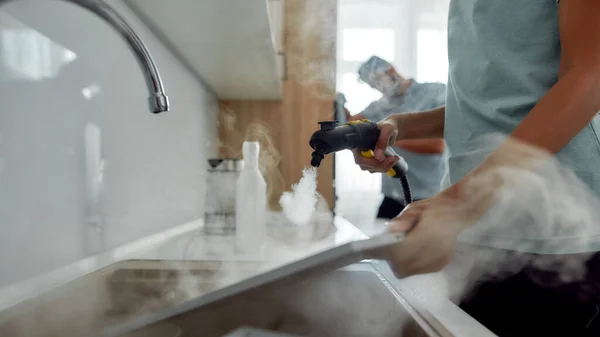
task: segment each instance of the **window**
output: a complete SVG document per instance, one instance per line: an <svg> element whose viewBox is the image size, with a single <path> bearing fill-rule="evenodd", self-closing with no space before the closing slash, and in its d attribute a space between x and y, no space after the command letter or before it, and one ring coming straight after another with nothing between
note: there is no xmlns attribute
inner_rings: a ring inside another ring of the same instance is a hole
<svg viewBox="0 0 600 337"><path fill-rule="evenodd" d="M447 45L447 30L426 28L427 29L419 29L417 33L417 75L416 80L420 82L431 82L446 83L448 74Z"/></svg>
<svg viewBox="0 0 600 337"><path fill-rule="evenodd" d="M360 62L364 61L374 54L391 62L393 61L395 56L394 45L394 29L388 29L353 28L344 28L342 35L342 46L343 44L342 55L343 61L350 62Z"/></svg>

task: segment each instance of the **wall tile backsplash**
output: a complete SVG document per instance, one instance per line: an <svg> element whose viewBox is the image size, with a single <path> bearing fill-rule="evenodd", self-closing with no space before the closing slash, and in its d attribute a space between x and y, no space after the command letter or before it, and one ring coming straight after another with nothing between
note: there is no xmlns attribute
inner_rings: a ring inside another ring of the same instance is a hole
<svg viewBox="0 0 600 337"><path fill-rule="evenodd" d="M65 2L16 1L0 9L0 287L32 277L105 249L202 217L203 213L206 159L216 155L216 127L217 99L150 31L121 1L110 1L142 38L155 58L172 105L170 112L154 115L148 111L147 93L142 74L131 51L114 29L89 12Z"/></svg>

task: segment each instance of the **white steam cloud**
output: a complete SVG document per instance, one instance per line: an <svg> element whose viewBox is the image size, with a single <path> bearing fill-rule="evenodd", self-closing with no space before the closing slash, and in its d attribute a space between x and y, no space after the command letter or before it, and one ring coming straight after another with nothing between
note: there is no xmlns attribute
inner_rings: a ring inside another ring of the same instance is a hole
<svg viewBox="0 0 600 337"><path fill-rule="evenodd" d="M507 277L527 268L545 273L544 279L532 280L548 287L583 281L587 276L586 262L591 255L600 248L600 202L587 185L578 178L575 173L561 164L555 158L549 158L533 169L504 166L484 173L468 186L475 193L494 192L494 201L492 207L474 226L461 234L453 262L445 271L450 288L450 295L460 297L478 283L490 279ZM486 153L505 140L495 136L488 136L478 140L478 144L488 144ZM538 151L522 144L514 144L516 153ZM482 152L474 153L469 156L480 158ZM500 189L494 182L503 181ZM491 188L495 191L485 191Z"/></svg>
<svg viewBox="0 0 600 337"><path fill-rule="evenodd" d="M315 211L318 196L316 191L317 185L317 169L312 167L303 169L303 176L298 183L292 186L292 191L283 193L280 199L280 205L285 216L293 223L297 225L306 225L311 219Z"/></svg>

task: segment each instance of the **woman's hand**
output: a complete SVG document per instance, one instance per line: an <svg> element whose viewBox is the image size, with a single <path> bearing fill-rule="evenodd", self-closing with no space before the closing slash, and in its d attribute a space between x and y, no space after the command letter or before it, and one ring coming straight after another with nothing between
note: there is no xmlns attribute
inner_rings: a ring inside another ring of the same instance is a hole
<svg viewBox="0 0 600 337"><path fill-rule="evenodd" d="M420 112L405 112L393 114L378 123L381 131L380 137L374 150L374 158L364 158L359 151L354 151L355 162L364 170L372 172L385 172L395 164L399 158L395 157L386 158L384 154L387 146L392 145L404 148L406 145L406 150L418 153L441 153L445 147L443 141L445 107L443 106L432 110ZM362 115L356 115L352 117L363 119Z"/></svg>
<svg viewBox="0 0 600 337"><path fill-rule="evenodd" d="M445 267L450 261L458 235L464 230L471 227L503 196L521 186L523 179L541 174L538 170L551 161L552 157L549 153L514 140L508 139L474 170L468 174L455 184L430 199L414 202L407 206L402 213L390 222L389 232L406 232L404 240L397 244L385 258L399 278L417 274L436 272Z"/></svg>
<svg viewBox="0 0 600 337"><path fill-rule="evenodd" d="M360 150L353 150L355 161L364 171L368 171L372 173L379 172L386 172L394 166L399 159L399 156L394 156L386 157L385 154L387 147L395 143L398 135L398 128L397 123L391 116L377 123L380 129L380 135L374 150L374 158L369 158L363 157Z"/></svg>
<svg viewBox="0 0 600 337"><path fill-rule="evenodd" d="M387 260L397 277L405 277L413 275L436 272L444 268L450 261L458 235L464 230L472 226L487 210L493 195L487 192L477 193L470 188L466 190L463 186L471 182L464 180L458 184L443 191L432 198L412 203L406 207L402 213L391 221L389 225L389 232L406 232L405 239L391 249L391 253L383 257ZM476 187L471 184L472 189Z"/></svg>

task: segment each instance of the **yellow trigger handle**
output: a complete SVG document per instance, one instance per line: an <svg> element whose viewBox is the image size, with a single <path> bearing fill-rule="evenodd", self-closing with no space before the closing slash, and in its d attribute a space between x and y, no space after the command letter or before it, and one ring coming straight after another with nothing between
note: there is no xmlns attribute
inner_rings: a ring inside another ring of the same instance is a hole
<svg viewBox="0 0 600 337"><path fill-rule="evenodd" d="M373 150L368 150L366 151L361 151L361 155L366 158L374 158L374 154ZM393 167L386 172L387 175L391 177L395 177L396 176L396 172Z"/></svg>
<svg viewBox="0 0 600 337"><path fill-rule="evenodd" d="M360 119L362 120L357 120L349 121L346 123L344 124L347 125L352 125L366 123L370 122L370 120L368 119Z"/></svg>

